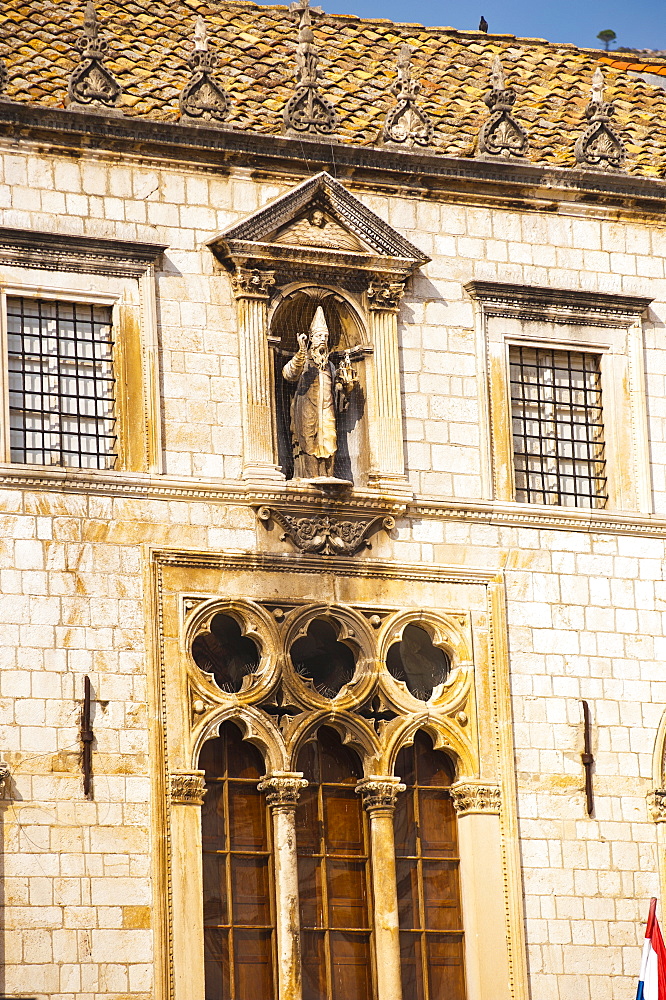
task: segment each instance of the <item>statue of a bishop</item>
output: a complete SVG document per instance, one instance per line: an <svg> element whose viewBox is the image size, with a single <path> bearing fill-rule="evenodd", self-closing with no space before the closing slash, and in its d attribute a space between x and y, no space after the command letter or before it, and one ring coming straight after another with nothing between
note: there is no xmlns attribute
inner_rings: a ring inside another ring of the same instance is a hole
<svg viewBox="0 0 666 1000"><path fill-rule="evenodd" d="M294 478L323 483L342 483L334 475L335 456L337 451L337 415L346 408L349 397L358 380L347 353L337 368L330 360L329 345L329 333L323 309L320 305L316 311L308 334L302 333L297 336L299 350L283 367L283 376L286 381L297 384L291 407L291 428L294 458Z"/></svg>

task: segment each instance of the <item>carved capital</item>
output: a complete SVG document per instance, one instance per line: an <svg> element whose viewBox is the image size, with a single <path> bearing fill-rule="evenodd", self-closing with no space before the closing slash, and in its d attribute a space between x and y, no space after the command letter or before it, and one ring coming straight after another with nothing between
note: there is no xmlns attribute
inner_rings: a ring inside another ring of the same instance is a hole
<svg viewBox="0 0 666 1000"><path fill-rule="evenodd" d="M275 284L275 271L246 268L238 266L235 273L231 277L232 289L236 298L257 298L261 299L268 298L271 286Z"/></svg>
<svg viewBox="0 0 666 1000"><path fill-rule="evenodd" d="M172 773L170 786L171 790L171 801L175 804L188 804L201 806L204 800L205 790L205 773L201 770L191 772L178 772Z"/></svg>
<svg viewBox="0 0 666 1000"><path fill-rule="evenodd" d="M455 810L458 816L479 813L499 814L501 807L501 792L499 787L495 785L490 785L473 782L461 782L451 786L451 794Z"/></svg>
<svg viewBox="0 0 666 1000"><path fill-rule="evenodd" d="M656 823L662 823L666 822L666 788L657 788L648 793L647 799L648 811L651 819Z"/></svg>
<svg viewBox="0 0 666 1000"><path fill-rule="evenodd" d="M302 790L308 785L308 781L304 779L301 772L274 772L260 781L257 786L258 790L266 792L266 800L269 807L276 808L280 807L295 808Z"/></svg>
<svg viewBox="0 0 666 1000"><path fill-rule="evenodd" d="M398 794L404 791L406 787L397 777L387 776L364 778L356 784L355 792L362 795L364 807L369 811L380 809L384 810L388 809L394 810Z"/></svg>
<svg viewBox="0 0 666 1000"><path fill-rule="evenodd" d="M368 307L373 310L398 311L401 299L404 293L404 283L399 281L392 281L380 278L373 278L370 283L367 289Z"/></svg>

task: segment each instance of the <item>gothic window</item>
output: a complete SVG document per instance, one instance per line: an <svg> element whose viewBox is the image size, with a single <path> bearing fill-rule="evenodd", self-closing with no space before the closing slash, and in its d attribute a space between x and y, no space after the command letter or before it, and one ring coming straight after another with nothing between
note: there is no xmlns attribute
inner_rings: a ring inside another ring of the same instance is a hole
<svg viewBox="0 0 666 1000"><path fill-rule="evenodd" d="M117 455L116 443L112 327L110 306L8 296L6 304L8 377L9 457L12 462L91 469L113 469Z"/></svg>
<svg viewBox="0 0 666 1000"><path fill-rule="evenodd" d="M265 770L260 753L241 738L241 733L233 723L221 726L221 736L205 743L200 756L200 768L205 771L206 791L202 813L205 976L205 1000L253 1000L274 995L273 957L274 922L270 841L265 795L257 789L257 783Z"/></svg>
<svg viewBox="0 0 666 1000"><path fill-rule="evenodd" d="M446 680L451 666L450 659L446 653L434 645L428 632L418 625L408 624L403 631L400 642L394 643L389 649L387 657L387 668L394 678L403 682L413 696L423 701L429 700L435 689Z"/></svg>
<svg viewBox="0 0 666 1000"><path fill-rule="evenodd" d="M317 692L328 698L334 698L345 684L349 683L354 676L356 661L354 654L348 646L338 640L338 628L330 621L323 619L315 619L309 624L306 635L296 640L291 647L290 653L293 666L297 673L312 685Z"/></svg>
<svg viewBox="0 0 666 1000"><path fill-rule="evenodd" d="M303 1000L369 1000L372 995L372 967L370 949L370 922L368 892L368 849L364 810L354 787L362 775L361 762L352 750L342 745L340 738L333 730L323 727L318 732L316 739L306 744L301 752L298 765L310 785L302 792L296 815L302 947Z"/></svg>
<svg viewBox="0 0 666 1000"><path fill-rule="evenodd" d="M395 838L401 953L403 1000L464 1000L464 958L456 816L448 789L455 777L453 765L447 754L434 750L428 736L420 732L415 737L413 746L403 748L397 758L395 772L408 787L398 798L395 815Z"/></svg>
<svg viewBox="0 0 666 1000"><path fill-rule="evenodd" d="M236 693L240 691L245 677L252 673L258 667L260 660L259 650L253 640L243 635L240 627L233 617L223 614L217 614L212 619L209 630L196 636L192 644L192 656L201 669L212 674L219 689L229 693Z"/></svg>

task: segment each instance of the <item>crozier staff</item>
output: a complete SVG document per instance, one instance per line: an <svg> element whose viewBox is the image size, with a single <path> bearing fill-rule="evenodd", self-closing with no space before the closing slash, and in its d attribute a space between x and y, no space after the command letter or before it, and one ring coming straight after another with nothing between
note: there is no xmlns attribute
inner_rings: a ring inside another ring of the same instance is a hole
<svg viewBox="0 0 666 1000"><path fill-rule="evenodd" d="M294 356L283 368L283 379L297 384L291 410L291 428L294 453L294 479L333 479L335 456L337 449L336 415L346 407L349 395L358 381L347 354L337 369L329 359L329 335L323 308L318 306L311 324L309 335L302 333L297 336L299 348Z"/></svg>

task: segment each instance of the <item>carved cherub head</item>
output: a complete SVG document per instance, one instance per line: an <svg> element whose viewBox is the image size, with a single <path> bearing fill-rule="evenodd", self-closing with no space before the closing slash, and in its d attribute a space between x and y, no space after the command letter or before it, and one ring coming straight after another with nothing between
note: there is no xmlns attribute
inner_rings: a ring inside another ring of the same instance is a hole
<svg viewBox="0 0 666 1000"><path fill-rule="evenodd" d="M318 228L323 228L326 224L326 218L322 210L316 209L311 212L309 220L311 225Z"/></svg>

